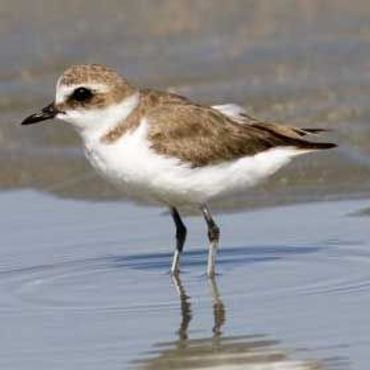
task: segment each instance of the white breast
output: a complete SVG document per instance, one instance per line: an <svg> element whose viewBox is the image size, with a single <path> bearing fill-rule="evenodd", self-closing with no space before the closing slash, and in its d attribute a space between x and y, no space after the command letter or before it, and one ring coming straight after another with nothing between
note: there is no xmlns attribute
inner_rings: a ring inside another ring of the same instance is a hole
<svg viewBox="0 0 370 370"><path fill-rule="evenodd" d="M220 199L243 192L275 172L281 167L289 162L291 158L299 153L296 149L287 147L275 148L256 155L221 164L195 168L172 157L166 157L155 153L151 148L147 140L148 124L144 119L136 130L124 136L114 144L105 144L98 142L91 146L86 148L86 155L94 167L106 178L118 186L126 193L133 197L143 200L155 201L174 206L202 204L215 199Z"/></svg>

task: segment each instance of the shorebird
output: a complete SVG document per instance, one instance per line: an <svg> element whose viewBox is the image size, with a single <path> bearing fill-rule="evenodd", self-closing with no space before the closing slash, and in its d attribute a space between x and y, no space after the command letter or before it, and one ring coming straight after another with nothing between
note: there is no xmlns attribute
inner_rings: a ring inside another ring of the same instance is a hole
<svg viewBox="0 0 370 370"><path fill-rule="evenodd" d="M162 91L137 88L114 70L103 65L87 64L70 66L57 81L55 100L39 112L31 115L23 121L22 126L55 118L70 123L80 135L86 156L94 168L104 177L134 199L153 201L169 208L176 227L176 244L170 273L175 275L179 273L180 257L183 250L187 232L179 211L185 206L196 207L202 213L207 224L209 244L207 275L211 277L215 275L215 264L220 232L208 206L210 202L243 193L275 172L297 155L336 147L333 143L310 141L304 136L324 131L319 129L305 129L262 121L248 115L240 106L233 104L210 106L196 103L183 96Z"/></svg>

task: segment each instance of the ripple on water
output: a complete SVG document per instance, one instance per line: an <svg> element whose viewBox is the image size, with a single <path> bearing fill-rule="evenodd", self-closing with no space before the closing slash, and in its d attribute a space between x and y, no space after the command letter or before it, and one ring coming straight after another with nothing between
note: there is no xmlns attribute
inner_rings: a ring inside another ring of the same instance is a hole
<svg viewBox="0 0 370 370"><path fill-rule="evenodd" d="M51 216L50 225L39 229L54 236L49 240L60 240L53 235L75 235L77 242L62 243L43 260L44 264L30 263L28 252L39 255L35 262L53 245L48 242L38 243L34 225L30 228L32 243L26 244L31 237L24 230L24 258L16 262L19 269L3 263L0 278L1 303L0 318L8 320L24 318L22 322L33 324L32 337L40 333L46 316L51 329L55 325L58 330L54 333L47 328L47 334L57 341L63 332L68 337L72 328L77 337L86 331L97 348L114 348L131 344L135 347L135 357L132 348L123 352L127 358L141 358L131 366L147 369L159 369L169 361L177 364L175 368L204 369L223 365L225 369L312 369L330 368L321 359L349 357L350 348L361 348L370 340L364 329L364 315L360 308L369 304L370 290L370 253L367 217L352 217L357 210L367 208L363 200L302 205L261 210L244 214L218 217L224 231L224 239L232 244L222 246L219 255L217 280L222 292L213 287L209 291L205 274L206 251L189 245L184 255L182 279L187 290L172 282L168 273L172 253L149 252L128 246L134 239L132 233L119 231L120 239L111 231L117 228L116 213L112 211L115 205L86 204L79 209L78 202L68 204L68 212L56 222ZM155 229L169 225L159 217L152 217L153 209L140 209L140 218L131 220L130 229L147 217ZM48 199L51 203L45 208L57 214L66 201ZM90 212L96 214L97 222L86 229L80 224ZM94 347L80 339L80 348L95 356ZM41 206L29 214L34 220L45 214L45 210ZM79 235L94 230L93 242L89 243ZM68 260L55 258L55 254L68 252ZM290 348L303 348L297 355L286 350L286 345ZM248 243L244 242L246 225L250 228ZM86 324L75 329L76 317ZM26 341L24 347L35 346L37 352L37 343ZM189 223L192 229L199 222L189 219ZM229 335L240 335L239 339L229 339ZM108 234L113 242L104 244ZM20 221L10 214L7 220ZM305 361L313 357L321 361ZM303 352L314 347L314 352ZM26 226L29 219L22 219Z"/></svg>
<svg viewBox="0 0 370 370"><path fill-rule="evenodd" d="M146 299L153 289L157 289L158 280L167 279L169 265L172 257L172 253L142 253L126 255L113 255L97 258L77 260L2 272L2 284L8 292L18 299L33 306L40 306L51 309L94 310L117 310L124 311L148 309ZM218 258L219 278L230 276L237 281L247 273L252 284L244 293L250 297L255 296L270 298L286 295L331 294L351 294L370 289L370 252L358 245L347 248L343 246L338 250L329 245L322 244L315 246L278 246L225 247L220 250ZM203 272L207 253L203 250L191 250L183 256L183 275L199 280L204 278ZM175 305L167 301L152 301L150 310L172 309ZM227 295L237 297L242 293L239 288L231 285L227 290ZM130 297L130 302L123 301L121 297ZM275 272L282 268L278 278ZM264 279L258 277L262 270ZM306 273L311 270L314 265L314 272ZM275 275L275 283L270 284Z"/></svg>

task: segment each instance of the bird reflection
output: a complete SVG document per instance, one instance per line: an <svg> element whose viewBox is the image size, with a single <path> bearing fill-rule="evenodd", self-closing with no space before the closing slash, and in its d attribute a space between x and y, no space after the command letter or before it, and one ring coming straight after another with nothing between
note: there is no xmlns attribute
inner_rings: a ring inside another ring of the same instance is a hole
<svg viewBox="0 0 370 370"><path fill-rule="evenodd" d="M221 298L215 278L211 278L207 280L209 285L210 294L213 300L213 307L214 325L212 329L215 339L221 335L221 329L225 322L226 318L226 313L225 306Z"/></svg>
<svg viewBox="0 0 370 370"><path fill-rule="evenodd" d="M210 337L198 339L189 339L189 327L193 317L191 299L186 290L180 277L173 276L172 281L179 298L181 316L177 334L178 338L173 342L155 344L155 357L149 359L136 362L137 368L144 370L162 370L166 369L183 370L207 369L240 370L262 369L267 370L279 369L302 370L325 370L322 365L315 361L295 361L288 359L287 354L277 348L278 341L269 339L263 335L256 335L225 337L222 330L226 321L226 309L218 288L216 279L209 279L208 284L210 297L213 304L213 324Z"/></svg>
<svg viewBox="0 0 370 370"><path fill-rule="evenodd" d="M189 324L192 318L192 311L191 307L190 298L187 294L181 279L176 275L171 278L176 289L178 295L180 299L181 317L181 321L180 326L178 332L180 342L188 339L188 330ZM224 304L221 298L215 278L210 278L208 279L210 295L213 301L213 309L214 325L212 329L213 334L215 339L221 335L221 329L225 322L225 315L226 313Z"/></svg>
<svg viewBox="0 0 370 370"><path fill-rule="evenodd" d="M178 332L179 338L179 342L182 343L188 339L188 330L189 324L192 318L192 312L191 308L190 297L186 293L183 283L178 275L173 275L172 280L174 284L180 299L181 317L181 321L180 326Z"/></svg>

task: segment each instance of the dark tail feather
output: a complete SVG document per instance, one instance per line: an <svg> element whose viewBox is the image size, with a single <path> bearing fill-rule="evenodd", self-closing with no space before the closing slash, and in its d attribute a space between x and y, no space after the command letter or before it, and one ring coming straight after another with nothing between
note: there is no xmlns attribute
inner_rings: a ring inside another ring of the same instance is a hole
<svg viewBox="0 0 370 370"><path fill-rule="evenodd" d="M302 141L296 146L300 149L306 149L311 150L309 149L316 150L322 150L331 149L337 147L337 144L331 143L313 142L303 141Z"/></svg>
<svg viewBox="0 0 370 370"><path fill-rule="evenodd" d="M302 128L301 130L308 133L314 134L324 132L328 132L332 131L330 129L314 128Z"/></svg>
<svg viewBox="0 0 370 370"><path fill-rule="evenodd" d="M315 128L295 128L297 127L293 128L293 129L295 133L301 136L304 136L312 134L319 134L323 132L327 132L331 131L329 129Z"/></svg>
<svg viewBox="0 0 370 370"><path fill-rule="evenodd" d="M290 146L298 148L296 149L309 150L322 150L334 148L338 145L333 143L319 142L315 142L303 139L303 137L308 134L313 133L317 133L327 131L326 129L316 128L301 129L294 127L280 125L276 125L264 123L258 123L251 126L255 127L260 130L267 132L275 138L279 139L279 143L275 143L274 147L275 146Z"/></svg>
<svg viewBox="0 0 370 370"><path fill-rule="evenodd" d="M297 146L299 148L305 149L320 150L331 149L337 147L337 145L333 143L314 142L308 141L301 139ZM307 134L315 134L323 132L327 132L331 130L327 129L317 128L302 128L304 129L297 129L300 131L296 133L298 133L302 135L300 136L304 136Z"/></svg>

